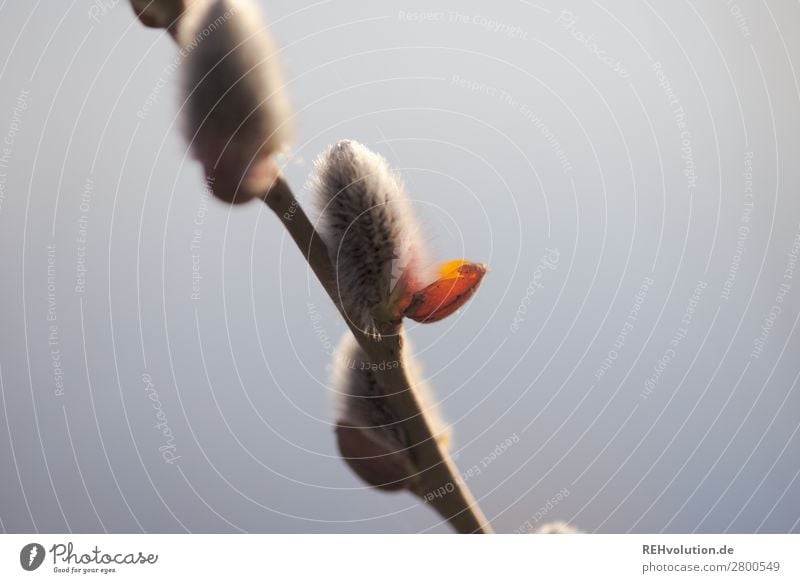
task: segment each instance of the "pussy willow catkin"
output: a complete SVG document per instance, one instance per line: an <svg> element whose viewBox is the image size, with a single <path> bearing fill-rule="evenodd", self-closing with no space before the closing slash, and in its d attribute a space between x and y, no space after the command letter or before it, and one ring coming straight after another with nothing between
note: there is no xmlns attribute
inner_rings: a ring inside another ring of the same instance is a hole
<svg viewBox="0 0 800 583"><path fill-rule="evenodd" d="M278 54L259 11L253 0L194 0L180 19L175 35L182 57L183 132L195 157L202 163L215 195L229 202L243 202L255 197L263 197L277 175L278 169L271 155L285 147L291 132L289 107L284 92L284 84L278 62Z"/></svg>
<svg viewBox="0 0 800 583"><path fill-rule="evenodd" d="M407 290L419 288L430 279L430 262L411 203L398 174L391 169L383 157L357 142L346 139L332 146L317 159L312 183L319 220L317 226L327 246L335 270L339 294L348 317L367 333L378 335L381 321L401 316L399 304Z"/></svg>
<svg viewBox="0 0 800 583"><path fill-rule="evenodd" d="M408 449L412 444L402 425L403 419L395 413L375 372L380 368L404 366L417 400L437 440L445 446L449 440L449 430L441 418L429 387L423 380L420 367L416 364L408 342L404 342L401 360L377 362L371 362L349 331L342 340L334 356L332 386L337 399L336 422L337 441L341 453L354 472L370 485L389 490L408 488L413 490L416 484L415 476L416 472Z"/></svg>

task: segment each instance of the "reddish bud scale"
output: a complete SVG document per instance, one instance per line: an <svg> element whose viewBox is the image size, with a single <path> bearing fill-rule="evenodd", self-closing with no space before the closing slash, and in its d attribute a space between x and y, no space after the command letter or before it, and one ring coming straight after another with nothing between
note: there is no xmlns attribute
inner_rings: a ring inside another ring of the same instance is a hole
<svg viewBox="0 0 800 583"><path fill-rule="evenodd" d="M469 300L477 290L487 270L484 264L465 262L461 262L454 272L450 272L441 278L412 295L409 303L404 312L404 316L422 323L429 323L436 322L448 316L457 310Z"/></svg>

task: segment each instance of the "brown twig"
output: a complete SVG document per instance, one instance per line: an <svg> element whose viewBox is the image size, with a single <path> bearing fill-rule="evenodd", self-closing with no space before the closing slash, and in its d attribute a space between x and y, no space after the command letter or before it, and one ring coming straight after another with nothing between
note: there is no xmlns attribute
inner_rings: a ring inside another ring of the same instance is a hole
<svg viewBox="0 0 800 583"><path fill-rule="evenodd" d="M410 452L418 471L416 492L429 503L460 533L491 533L491 527L465 483L449 455L437 441L413 391L403 366L379 368L376 373L389 398L393 409L402 420L402 425L411 440ZM280 176L263 201L277 216L294 240L327 293L344 318L358 342L374 363L400 361L402 336L398 333L383 335L380 340L373 339L353 324L345 314L340 303L334 273L327 249L284 179Z"/></svg>

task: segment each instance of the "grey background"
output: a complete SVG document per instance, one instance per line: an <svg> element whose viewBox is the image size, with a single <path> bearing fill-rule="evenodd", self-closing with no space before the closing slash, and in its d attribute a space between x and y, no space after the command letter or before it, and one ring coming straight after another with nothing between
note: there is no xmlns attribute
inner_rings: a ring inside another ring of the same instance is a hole
<svg viewBox="0 0 800 583"><path fill-rule="evenodd" d="M437 256L489 262L493 270L467 309L440 324L410 327L409 334L455 434L455 450L462 471L478 466L468 482L499 532L515 532L558 518L595 532L786 532L799 530L798 275L785 269L800 226L799 118L800 6L781 2L568 2L575 23L568 29L559 3L263 1L281 50L300 132L284 171L304 202L311 161L327 144L345 137L360 139L402 169ZM203 179L176 130L177 77L163 70L177 54L168 36L137 24L127 2L47 1L0 3L0 140L12 137L0 204L1 309L0 528L5 531L214 532L448 532L435 513L410 495L367 491L336 456L327 364L344 327L275 218L257 203L235 208L202 199ZM707 283L685 335L649 396L641 393L676 333L698 282ZM174 439L175 463L166 463L158 448L165 445L144 376L150 377ZM753 152L750 228L737 251L746 193L745 153ZM192 236L196 217L200 226L200 300L192 300ZM621 348L613 346L647 277L654 279ZM81 219L87 228L85 291L75 291ZM53 250L55 321L48 322L48 244ZM780 307L758 358L751 353L774 304ZM65 390L56 395L52 350L58 349ZM671 104L652 66L659 61L678 104ZM537 268L547 249L559 250L556 268ZM612 349L617 359L599 380L594 375ZM621 63L625 77L599 59L597 51ZM413 21L412 13L442 13L438 21ZM683 107L686 145L673 109ZM56 323L58 344L48 344L49 325ZM90 178L89 207L80 208ZM791 286L777 305L781 283ZM154 90L156 100L138 117Z"/></svg>

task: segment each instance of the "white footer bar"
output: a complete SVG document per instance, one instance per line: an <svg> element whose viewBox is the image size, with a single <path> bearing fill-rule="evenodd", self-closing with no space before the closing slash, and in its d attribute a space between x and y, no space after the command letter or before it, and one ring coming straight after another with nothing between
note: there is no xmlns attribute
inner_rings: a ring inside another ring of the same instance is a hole
<svg viewBox="0 0 800 583"><path fill-rule="evenodd" d="M476 581L657 581L738 581L769 582L800 581L800 535L504 535L480 536L433 535L0 535L0 582L63 580L131 582L187 581L189 577L228 581L297 581L407 583L441 581L462 583Z"/></svg>

